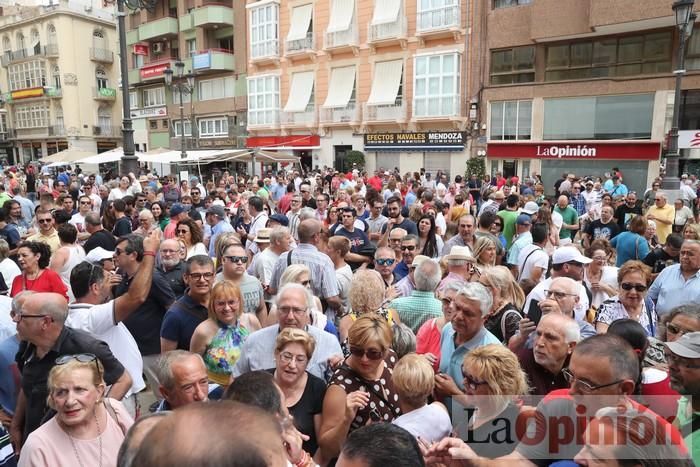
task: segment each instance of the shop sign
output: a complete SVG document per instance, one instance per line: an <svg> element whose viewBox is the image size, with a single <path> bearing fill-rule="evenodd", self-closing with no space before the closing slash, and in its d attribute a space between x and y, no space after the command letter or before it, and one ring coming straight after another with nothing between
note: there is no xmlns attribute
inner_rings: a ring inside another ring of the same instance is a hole
<svg viewBox="0 0 700 467"><path fill-rule="evenodd" d="M364 134L364 146L365 150L415 150L419 151L433 149L440 149L463 150L466 143L467 137L466 132L445 132L435 131L431 132L389 133Z"/></svg>
<svg viewBox="0 0 700 467"><path fill-rule="evenodd" d="M138 109L131 109L131 118L136 118L159 117L163 117L167 116L167 107L163 106L164 107L153 107Z"/></svg>
<svg viewBox="0 0 700 467"><path fill-rule="evenodd" d="M170 66L170 62L168 61L157 64L145 66L140 69L140 75L142 79L146 79L158 77L163 76L165 70Z"/></svg>
<svg viewBox="0 0 700 467"><path fill-rule="evenodd" d="M199 147L220 147L225 146L232 147L236 147L236 138L215 138L211 139L203 138L199 138Z"/></svg>
<svg viewBox="0 0 700 467"><path fill-rule="evenodd" d="M700 148L700 130L682 130L684 131L679 131L678 144L678 149L696 149Z"/></svg>
<svg viewBox="0 0 700 467"><path fill-rule="evenodd" d="M146 44L134 44L133 47L133 53L136 55L140 55L147 56L149 52L149 46Z"/></svg>
<svg viewBox="0 0 700 467"><path fill-rule="evenodd" d="M658 160L661 153L661 143L648 141L642 142L580 142L566 141L560 142L516 143L487 143L487 158L511 158L548 159L590 159L613 160L617 159L626 160Z"/></svg>
<svg viewBox="0 0 700 467"><path fill-rule="evenodd" d="M209 52L199 54L192 56L192 65L194 70L207 69L211 68L211 57Z"/></svg>
<svg viewBox="0 0 700 467"><path fill-rule="evenodd" d="M277 147L315 147L320 145L320 135L293 135L291 136L268 136L248 137L246 140L246 147L251 148L268 147L272 148Z"/></svg>

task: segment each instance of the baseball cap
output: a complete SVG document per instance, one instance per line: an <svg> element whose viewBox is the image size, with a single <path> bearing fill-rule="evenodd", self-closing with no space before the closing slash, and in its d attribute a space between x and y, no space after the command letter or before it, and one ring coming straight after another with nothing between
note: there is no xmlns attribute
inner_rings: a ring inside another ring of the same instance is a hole
<svg viewBox="0 0 700 467"><path fill-rule="evenodd" d="M519 225L531 225L531 219L530 215L526 214L520 214L516 219L516 224Z"/></svg>
<svg viewBox="0 0 700 467"><path fill-rule="evenodd" d="M223 207L223 206L216 205L212 205L207 209L206 213L209 214L214 214L223 219L227 216Z"/></svg>
<svg viewBox="0 0 700 467"><path fill-rule="evenodd" d="M114 253L113 251L109 251L101 247L97 247L93 249L86 255L85 260L94 265L99 263L104 260L109 259L113 259Z"/></svg>
<svg viewBox="0 0 700 467"><path fill-rule="evenodd" d="M285 215L279 214L274 214L270 216L269 215L269 220L276 222L280 224L285 227L289 225L289 220Z"/></svg>
<svg viewBox="0 0 700 467"><path fill-rule="evenodd" d="M536 202L532 201L528 201L521 210L521 212L527 214L532 215L539 211L539 207Z"/></svg>
<svg viewBox="0 0 700 467"><path fill-rule="evenodd" d="M552 256L552 260L553 264L562 264L570 262L576 262L584 264L589 264L593 260L582 255L576 247L570 246L564 246L556 249Z"/></svg>
<svg viewBox="0 0 700 467"><path fill-rule="evenodd" d="M674 342L669 342L665 343L666 347L674 353L674 354L684 358L700 358L700 332L693 332L682 335L679 339Z"/></svg>
<svg viewBox="0 0 700 467"><path fill-rule="evenodd" d="M188 212L189 210L189 206L179 203L175 203L171 206L170 211L170 217L173 217L180 214L184 212Z"/></svg>

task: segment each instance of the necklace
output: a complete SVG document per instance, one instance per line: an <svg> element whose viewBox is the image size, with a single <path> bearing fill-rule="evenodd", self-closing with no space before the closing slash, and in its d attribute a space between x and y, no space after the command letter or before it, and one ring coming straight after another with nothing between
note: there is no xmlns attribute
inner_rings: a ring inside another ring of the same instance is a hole
<svg viewBox="0 0 700 467"><path fill-rule="evenodd" d="M96 412L95 410L94 416L98 431L99 458L99 467L102 467L102 450L103 452L102 443L102 438L101 436L102 434ZM77 447L76 447L74 439L68 432L66 432L67 436L68 436L72 446L75 455L78 461L79 467L85 467L78 453Z"/></svg>

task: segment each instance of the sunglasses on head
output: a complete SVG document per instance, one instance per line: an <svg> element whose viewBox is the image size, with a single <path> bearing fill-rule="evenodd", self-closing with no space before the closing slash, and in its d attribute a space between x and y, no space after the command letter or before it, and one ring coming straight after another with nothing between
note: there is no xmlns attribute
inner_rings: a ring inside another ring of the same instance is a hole
<svg viewBox="0 0 700 467"><path fill-rule="evenodd" d="M361 358L365 356L370 360L381 360L384 356L384 352L374 349L363 349L359 347L355 347L351 346L350 349L350 354L357 358Z"/></svg>

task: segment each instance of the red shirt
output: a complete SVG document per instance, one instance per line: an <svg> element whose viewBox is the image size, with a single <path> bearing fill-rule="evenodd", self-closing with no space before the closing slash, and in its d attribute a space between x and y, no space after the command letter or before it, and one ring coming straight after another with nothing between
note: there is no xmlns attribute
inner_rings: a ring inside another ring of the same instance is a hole
<svg viewBox="0 0 700 467"><path fill-rule="evenodd" d="M58 274L50 269L44 269L36 279L32 280L27 279L24 274L15 277L12 284L10 297L14 297L21 292L27 290L35 292L51 292L61 294L68 300L67 292L67 288Z"/></svg>
<svg viewBox="0 0 700 467"><path fill-rule="evenodd" d="M290 208L291 202L291 200L294 194L292 193L285 193L280 199L278 203L278 210L282 213L286 215L286 214Z"/></svg>
<svg viewBox="0 0 700 467"><path fill-rule="evenodd" d="M367 183L378 192L382 192L381 191L383 184L383 183L381 178L376 175L368 179Z"/></svg>

